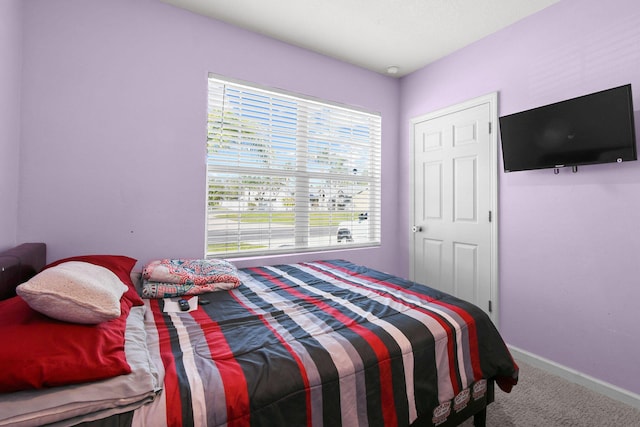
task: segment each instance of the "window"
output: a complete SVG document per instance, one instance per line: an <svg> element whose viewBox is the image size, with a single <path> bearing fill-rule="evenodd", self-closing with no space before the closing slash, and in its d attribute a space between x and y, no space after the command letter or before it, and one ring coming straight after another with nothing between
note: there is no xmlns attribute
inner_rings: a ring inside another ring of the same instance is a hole
<svg viewBox="0 0 640 427"><path fill-rule="evenodd" d="M378 115L289 94L226 81L210 74L208 93L207 217L206 236L208 257L257 255L380 245L380 162L381 119Z"/></svg>

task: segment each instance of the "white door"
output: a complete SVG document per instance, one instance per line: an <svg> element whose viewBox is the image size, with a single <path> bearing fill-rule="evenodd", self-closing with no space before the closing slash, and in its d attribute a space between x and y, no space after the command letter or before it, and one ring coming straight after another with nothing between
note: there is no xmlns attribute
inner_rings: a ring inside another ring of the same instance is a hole
<svg viewBox="0 0 640 427"><path fill-rule="evenodd" d="M412 280L446 292L474 303L487 312L497 326L497 225L496 221L497 193L497 139L496 135L497 109L497 94L493 93L464 103L417 118L412 120L413 158L413 174L412 197L413 203Z"/></svg>

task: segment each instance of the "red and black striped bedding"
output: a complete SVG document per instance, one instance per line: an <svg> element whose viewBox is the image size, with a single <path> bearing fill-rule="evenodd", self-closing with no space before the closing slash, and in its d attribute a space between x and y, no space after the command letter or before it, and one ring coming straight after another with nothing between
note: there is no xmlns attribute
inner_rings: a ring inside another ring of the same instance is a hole
<svg viewBox="0 0 640 427"><path fill-rule="evenodd" d="M203 295L210 303L188 313L162 313L163 300L150 300L147 321L150 344L159 352L165 370L164 391L154 402L137 410L133 421L144 419L147 425L285 425L305 426L409 425L419 417L439 423L446 414L483 394L486 389L486 379L497 379L500 386L507 391L517 380L517 369L503 341L488 317L476 306L430 288L342 260L334 260L242 269L240 273L243 284L234 290Z"/></svg>

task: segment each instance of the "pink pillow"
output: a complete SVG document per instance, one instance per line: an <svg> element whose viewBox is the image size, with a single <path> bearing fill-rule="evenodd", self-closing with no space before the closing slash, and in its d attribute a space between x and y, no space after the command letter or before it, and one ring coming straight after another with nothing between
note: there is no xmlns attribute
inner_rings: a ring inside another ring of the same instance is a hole
<svg viewBox="0 0 640 427"><path fill-rule="evenodd" d="M124 284L128 286L129 290L123 295L133 306L140 306L144 304L141 298L135 288L130 276L131 272L137 261L137 260L126 256L118 255L85 255L66 258L54 262L44 267L44 269L52 267L64 262L75 261L87 262L107 268L117 275Z"/></svg>
<svg viewBox="0 0 640 427"><path fill-rule="evenodd" d="M16 293L24 299L31 308L52 318L69 322L85 324L95 324L114 319L121 315L120 304L121 296L129 289L113 272L104 267L89 263L77 261L68 261L46 269L16 288Z"/></svg>

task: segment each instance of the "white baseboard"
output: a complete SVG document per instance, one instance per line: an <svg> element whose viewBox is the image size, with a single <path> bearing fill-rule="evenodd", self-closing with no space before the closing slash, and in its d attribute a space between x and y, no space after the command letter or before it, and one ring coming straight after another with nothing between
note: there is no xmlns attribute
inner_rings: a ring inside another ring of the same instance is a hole
<svg viewBox="0 0 640 427"><path fill-rule="evenodd" d="M595 378L537 355L528 352L509 345L509 348L514 358L519 359L528 364L547 371L562 378L585 387L591 390L633 407L640 409L640 395L634 393Z"/></svg>

